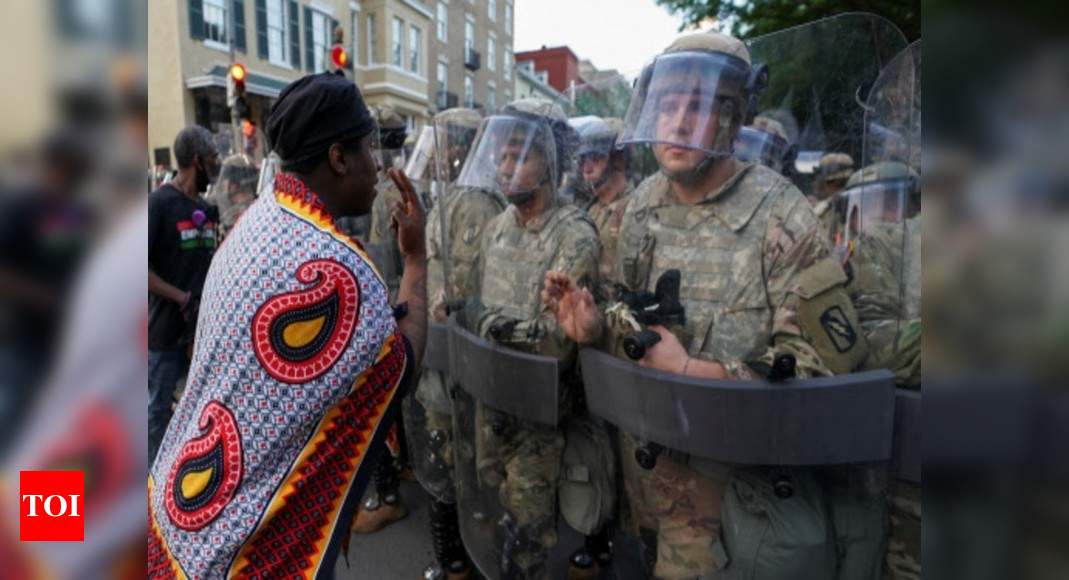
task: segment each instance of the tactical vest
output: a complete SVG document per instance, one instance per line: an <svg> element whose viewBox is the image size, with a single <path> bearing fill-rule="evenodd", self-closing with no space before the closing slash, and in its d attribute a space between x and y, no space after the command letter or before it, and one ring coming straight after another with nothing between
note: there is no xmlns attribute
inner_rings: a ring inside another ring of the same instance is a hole
<svg viewBox="0 0 1069 580"><path fill-rule="evenodd" d="M506 316L520 320L530 320L538 316L543 308L540 295L543 285L545 274L558 254L561 236L574 221L587 219L580 210L570 205L561 205L548 210L548 215L543 216L544 224L539 230L532 230L518 224L515 211L507 210L494 221L485 235L490 238L484 242L484 266L481 276L480 296L483 304Z"/></svg>

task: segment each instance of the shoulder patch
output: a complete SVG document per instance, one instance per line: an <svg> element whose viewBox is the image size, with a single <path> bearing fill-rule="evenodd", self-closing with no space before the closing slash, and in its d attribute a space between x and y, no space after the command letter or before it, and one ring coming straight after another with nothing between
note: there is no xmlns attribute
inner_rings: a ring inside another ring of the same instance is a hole
<svg viewBox="0 0 1069 580"><path fill-rule="evenodd" d="M823 312L820 317L820 324L839 353L844 353L850 350L857 342L858 336L856 330L850 323L842 308L836 305L830 307Z"/></svg>

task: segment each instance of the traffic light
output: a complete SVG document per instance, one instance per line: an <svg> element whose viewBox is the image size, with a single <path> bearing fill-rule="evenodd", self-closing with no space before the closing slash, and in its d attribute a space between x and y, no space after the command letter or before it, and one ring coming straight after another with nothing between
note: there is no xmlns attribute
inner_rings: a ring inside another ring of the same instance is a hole
<svg viewBox="0 0 1069 580"><path fill-rule="evenodd" d="M343 70L349 68L349 58L345 49L341 43L333 44L330 55L330 59L332 71Z"/></svg>
<svg viewBox="0 0 1069 580"><path fill-rule="evenodd" d="M247 73L245 67L239 63L235 63L230 66L227 81L227 103L231 111L232 118L248 118L248 107L245 98L245 82Z"/></svg>

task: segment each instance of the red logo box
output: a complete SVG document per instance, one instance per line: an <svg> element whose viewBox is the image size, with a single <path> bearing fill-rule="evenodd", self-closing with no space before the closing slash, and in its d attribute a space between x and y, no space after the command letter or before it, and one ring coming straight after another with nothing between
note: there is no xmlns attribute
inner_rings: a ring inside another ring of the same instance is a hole
<svg viewBox="0 0 1069 580"><path fill-rule="evenodd" d="M84 541L84 471L20 471L19 501L20 505L20 518L19 541Z"/></svg>

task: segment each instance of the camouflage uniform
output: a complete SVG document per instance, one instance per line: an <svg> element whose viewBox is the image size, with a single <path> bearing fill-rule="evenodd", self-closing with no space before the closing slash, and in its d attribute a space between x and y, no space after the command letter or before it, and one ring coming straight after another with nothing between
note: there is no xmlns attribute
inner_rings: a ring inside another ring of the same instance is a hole
<svg viewBox="0 0 1069 580"><path fill-rule="evenodd" d="M814 212L821 224L821 231L826 233L829 246L834 248L841 242L843 222L843 217L836 209L837 198L835 193L821 197L815 190L812 199L814 206ZM844 181L849 178L853 171L854 163L852 158L844 153L827 153L821 158L816 170L816 178L814 187L825 184L831 181Z"/></svg>
<svg viewBox="0 0 1069 580"><path fill-rule="evenodd" d="M504 318L518 321L512 340L499 341L512 348L534 354L556 357L570 364L576 356L576 347L558 327L554 316L543 307L540 296L544 275L551 270L563 271L589 287L597 278L599 251L596 232L582 211L570 205L557 205L525 225L520 222L517 207L510 206L489 223L483 236L476 281L481 310L476 322L478 334L487 336L491 325ZM499 500L510 518L519 544L510 556L525 578L546 575L544 556L556 542L557 488L565 439L560 429L508 416L477 402L475 460L481 479L498 487ZM560 415L565 418L574 413L579 392L572 383L561 394L562 407Z"/></svg>
<svg viewBox="0 0 1069 580"><path fill-rule="evenodd" d="M396 297L403 272L403 262L396 241L396 233L391 224L390 209L394 203L402 201L400 192L392 181L388 179L377 186L377 194L373 203L367 235L367 241L368 249L385 280L391 297Z"/></svg>
<svg viewBox="0 0 1069 580"><path fill-rule="evenodd" d="M902 224L892 223L878 224L861 234L851 262L855 275L850 288L861 319L861 324L871 346L870 354L865 363L865 368L888 368L895 373L896 384L902 388L919 389L921 384L920 256L922 220L918 215ZM903 481L896 481L891 494L889 509L889 535L884 567L884 577L894 579L920 579L921 572L921 490L919 485ZM904 289L899 281L905 281Z"/></svg>
<svg viewBox="0 0 1069 580"><path fill-rule="evenodd" d="M436 205L427 216L427 254L428 274L427 289L430 314L436 320L443 323L446 319L445 306L446 295L460 300L475 294L472 275L480 254L482 236L485 226L504 209L505 202L499 194L473 189L457 188L446 195L444 204ZM435 457L430 461L441 461L448 469L440 470L441 479L420 482L437 498L451 503L455 501L454 486L452 478L453 453L452 448L452 410L447 377L439 371L424 368L414 395L425 410L425 428L430 442L440 442L441 447L429 451ZM449 287L447 292L443 259L447 254L449 259L450 273ZM441 211L446 211L448 235L441 234ZM411 431L421 426L405 425ZM442 248L443 240L449 247Z"/></svg>
<svg viewBox="0 0 1069 580"><path fill-rule="evenodd" d="M599 271L602 280L607 280L613 269L620 226L622 222L624 214L634 189L628 184L626 188L620 192L608 203L603 203L597 198L587 207L586 212L597 230L601 248L601 256Z"/></svg>
<svg viewBox="0 0 1069 580"><path fill-rule="evenodd" d="M851 371L865 354L864 339L854 330L855 313L842 287L846 277L841 267L831 259L811 208L799 191L786 179L764 166L741 164L738 173L695 206L677 201L665 176L659 173L642 182L623 216L614 278L633 290L653 290L655 281L669 268L682 271L681 298L688 316L679 338L692 357L721 362L732 379L762 379L777 353L792 353L796 358L799 378ZM792 470L799 492L790 500L775 500L760 468L735 468L668 450L651 471L642 473L624 459L624 481L636 525L655 529L658 538L654 575L660 578L690 578L727 565L729 558L751 558L763 541L753 526L768 526L774 512L809 532L799 537L781 536L771 549L789 549L792 557L807 561L807 569L834 570L820 499L809 470ZM721 497L744 520L721 528ZM635 445L631 436L621 434L621 454L626 458Z"/></svg>

